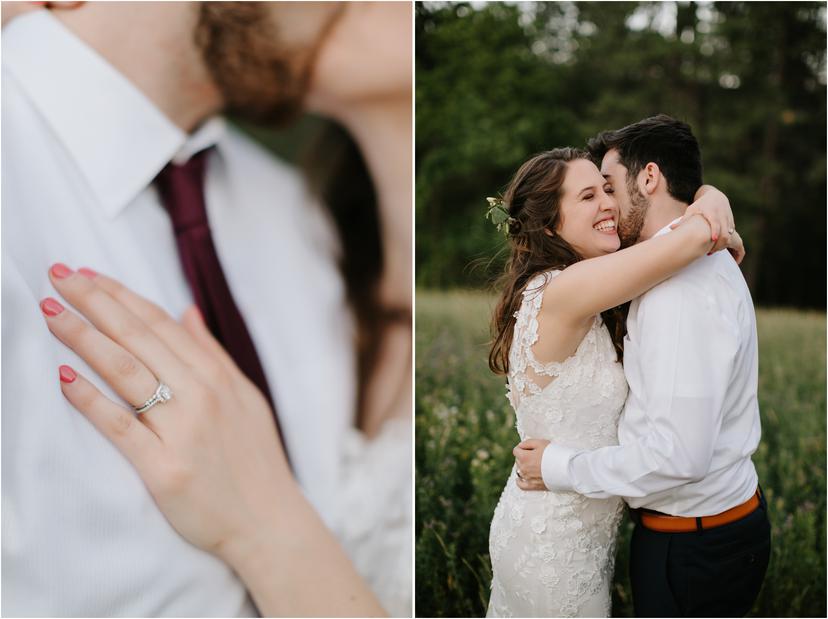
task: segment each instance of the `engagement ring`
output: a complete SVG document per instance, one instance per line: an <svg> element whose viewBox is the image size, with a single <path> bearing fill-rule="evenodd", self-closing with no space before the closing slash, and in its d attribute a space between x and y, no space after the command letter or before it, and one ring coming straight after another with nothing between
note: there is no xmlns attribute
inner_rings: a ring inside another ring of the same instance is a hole
<svg viewBox="0 0 828 619"><path fill-rule="evenodd" d="M139 414L143 413L159 403L164 403L168 401L172 398L172 393L169 387L163 383L159 381L158 386L154 394L140 407L134 407L135 412Z"/></svg>

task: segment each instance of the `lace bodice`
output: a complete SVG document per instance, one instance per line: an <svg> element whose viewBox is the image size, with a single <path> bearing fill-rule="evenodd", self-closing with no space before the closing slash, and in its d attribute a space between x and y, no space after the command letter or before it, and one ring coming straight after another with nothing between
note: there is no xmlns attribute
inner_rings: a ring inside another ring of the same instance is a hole
<svg viewBox="0 0 828 619"><path fill-rule="evenodd" d="M340 471L337 508L338 520L334 527L334 532L359 573L366 581L391 617L410 617L412 613L412 547L413 543L412 462L412 436L411 419L399 418L386 421L378 435L370 440L354 428L350 428L344 439L344 453Z"/></svg>
<svg viewBox="0 0 828 619"><path fill-rule="evenodd" d="M496 508L490 531L490 553L493 570L492 592L487 616L610 616L610 595L616 534L622 511L622 499L590 499L573 492L523 491L516 484L514 468ZM521 438L546 438L555 443L583 449L593 449L617 443L617 424L628 390L622 367L617 358L609 333L598 316L572 356L561 362L540 363L532 351L539 338L538 319L546 286L559 272L553 271L536 276L527 285L516 320L510 359L508 397L515 411L517 429Z"/></svg>
<svg viewBox="0 0 828 619"><path fill-rule="evenodd" d="M540 363L534 356L533 347L538 341L538 315L542 304L545 287L560 271L551 271L539 275L530 280L523 294L523 301L516 315L513 342L509 356L508 397L516 413L517 429L521 438L548 438L559 444L589 449L616 443L617 421L627 395L627 384L608 331L604 327L600 316L596 316L593 323L574 354L561 362Z"/></svg>

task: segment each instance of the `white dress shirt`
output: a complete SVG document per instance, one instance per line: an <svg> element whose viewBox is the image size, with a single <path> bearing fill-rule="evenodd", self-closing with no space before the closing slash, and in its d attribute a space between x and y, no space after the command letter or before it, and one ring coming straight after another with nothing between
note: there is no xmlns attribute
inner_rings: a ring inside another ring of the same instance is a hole
<svg viewBox="0 0 828 619"><path fill-rule="evenodd" d="M630 391L618 426L619 445L583 452L563 446L548 444L542 459L543 482L550 490L572 490L595 499L621 495L633 509L642 507L678 516L715 515L746 501L757 489L757 476L751 457L758 445L761 433L757 396L758 354L755 314L750 294L739 267L726 250L700 259L631 302L627 323L628 333L625 339L624 368ZM669 233L669 226L657 234Z"/></svg>
<svg viewBox="0 0 828 619"><path fill-rule="evenodd" d="M341 436L353 422L355 395L353 328L336 262L337 244L329 219L307 195L300 175L217 118L190 137L177 128L132 84L45 10L14 19L2 32L2 615L20 616L237 616L254 612L242 584L225 564L185 542L165 520L129 462L62 396L56 370L61 363L70 364L117 401L117 396L74 354L48 332L38 305L45 296L57 296L46 273L54 261L107 273L177 316L193 301L179 262L172 226L151 182L170 159L183 160L208 145L216 145L207 163L206 202L216 247L232 292L255 343L276 404L295 472L307 495L327 523L332 521Z"/></svg>

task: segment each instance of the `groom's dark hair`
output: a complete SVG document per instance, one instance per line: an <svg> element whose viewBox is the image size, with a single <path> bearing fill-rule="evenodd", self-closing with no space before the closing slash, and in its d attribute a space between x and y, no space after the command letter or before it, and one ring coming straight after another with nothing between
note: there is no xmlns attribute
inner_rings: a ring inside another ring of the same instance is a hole
<svg viewBox="0 0 828 619"><path fill-rule="evenodd" d="M588 141L588 150L593 161L600 168L602 159L609 150L616 149L619 154L619 161L627 170L627 181L632 184L639 173L649 162L656 163L667 182L668 194L686 204L692 203L696 192L702 184L702 165L699 145L689 125L664 114L659 114L619 129L603 132Z"/></svg>

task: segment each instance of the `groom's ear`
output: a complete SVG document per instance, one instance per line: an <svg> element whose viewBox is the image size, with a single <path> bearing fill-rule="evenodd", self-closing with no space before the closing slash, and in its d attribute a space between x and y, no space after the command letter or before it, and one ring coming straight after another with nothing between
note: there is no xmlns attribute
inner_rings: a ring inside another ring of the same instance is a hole
<svg viewBox="0 0 828 619"><path fill-rule="evenodd" d="M640 191L645 195L652 196L663 181L659 166L653 162L649 162L641 171L638 178Z"/></svg>

